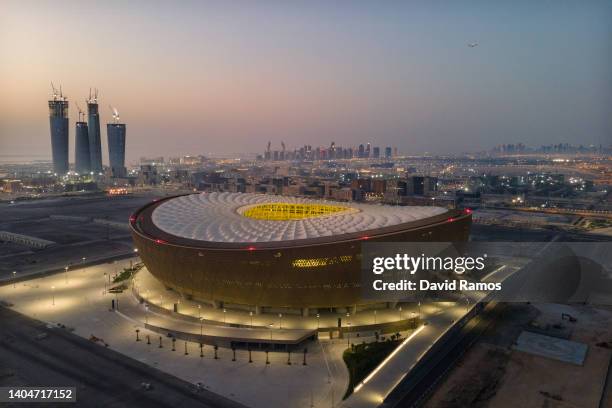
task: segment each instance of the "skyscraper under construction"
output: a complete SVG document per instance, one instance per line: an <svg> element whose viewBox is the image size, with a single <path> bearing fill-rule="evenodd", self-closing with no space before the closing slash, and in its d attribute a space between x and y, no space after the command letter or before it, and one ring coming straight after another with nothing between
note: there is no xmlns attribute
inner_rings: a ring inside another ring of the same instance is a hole
<svg viewBox="0 0 612 408"><path fill-rule="evenodd" d="M59 93L52 84L52 99L48 101L49 111L53 168L55 173L59 175L67 174L69 167L68 160L69 138L68 99L64 97L60 88Z"/></svg>
<svg viewBox="0 0 612 408"><path fill-rule="evenodd" d="M77 103L77 107L79 110L79 119L76 123L75 134L75 171L80 174L87 174L91 172L91 165L89 145L88 124L83 121L84 115Z"/></svg>
<svg viewBox="0 0 612 408"><path fill-rule="evenodd" d="M125 177L127 173L125 165L125 154L126 132L126 125L122 123L119 123L119 115L117 110L113 108L113 115L114 123L107 123L107 131L109 155L109 161L112 177Z"/></svg>
<svg viewBox="0 0 612 408"><path fill-rule="evenodd" d="M100 133L100 120L98 108L98 92L96 88L92 96L91 92L87 101L88 111L88 131L89 147L91 171L97 173L103 172L102 161L101 138Z"/></svg>

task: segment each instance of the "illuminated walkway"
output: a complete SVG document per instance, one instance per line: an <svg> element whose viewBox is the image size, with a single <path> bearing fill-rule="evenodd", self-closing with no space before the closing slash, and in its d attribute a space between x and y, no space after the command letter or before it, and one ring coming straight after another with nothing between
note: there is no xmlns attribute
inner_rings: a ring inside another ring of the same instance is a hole
<svg viewBox="0 0 612 408"><path fill-rule="evenodd" d="M373 336L375 331L384 333L414 329L418 324L419 313L432 313L438 310L440 306L425 305L421 306L415 304L398 306L394 308L381 307L375 310L360 311L355 314L324 312L304 316L285 313L265 313L257 314L252 311L220 308L216 309L209 305L187 300L176 293L167 289L144 268L136 276L131 285L134 296L142 300L140 310L129 310L135 319L153 326L166 328L170 331L182 331L198 335L201 328L203 334L208 336L212 335L239 340L278 343L285 341L289 343L298 343L306 337L313 336L318 332L320 338L329 338L329 332L335 338L341 337L346 338L368 335ZM342 319L342 329L337 329L338 319Z"/></svg>
<svg viewBox="0 0 612 408"><path fill-rule="evenodd" d="M421 326L413 335L409 335L404 342L389 359L385 361L384 365L378 367L376 371L372 373L370 378L366 378L367 382L356 387L354 393L340 406L350 408L375 407L382 403L384 398L389 394L441 335L458 319L459 319L467 312L466 305L456 304L428 317L426 326Z"/></svg>

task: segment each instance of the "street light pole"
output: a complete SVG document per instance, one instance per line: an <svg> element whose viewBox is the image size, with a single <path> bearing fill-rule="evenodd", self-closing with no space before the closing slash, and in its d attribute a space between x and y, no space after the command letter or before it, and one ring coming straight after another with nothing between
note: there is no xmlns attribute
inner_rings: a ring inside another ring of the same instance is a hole
<svg viewBox="0 0 612 408"><path fill-rule="evenodd" d="M16 280L15 282L17 272L15 271L12 272L14 281L13 289L14 288L15 290L16 286Z"/></svg>
<svg viewBox="0 0 612 408"><path fill-rule="evenodd" d="M347 325L349 329L349 331L347 331L347 347L350 347L350 331L351 323L349 322L348 321Z"/></svg>

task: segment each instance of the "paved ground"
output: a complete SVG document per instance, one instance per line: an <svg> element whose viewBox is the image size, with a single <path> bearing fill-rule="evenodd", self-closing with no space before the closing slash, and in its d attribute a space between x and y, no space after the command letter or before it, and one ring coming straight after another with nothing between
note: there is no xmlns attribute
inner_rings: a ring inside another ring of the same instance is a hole
<svg viewBox="0 0 612 408"><path fill-rule="evenodd" d="M168 338L163 338L163 348L158 348L159 336L142 328L142 323L128 319L108 310L114 295L104 293L106 279L103 273L108 271L109 265L104 264L84 269L72 271L0 287L0 299L12 303L15 310L46 322L61 323L74 330L75 334L88 339L92 334L109 344L109 348L134 359L173 375L192 384L202 383L206 389L251 407L310 407L312 401L315 407L329 406L331 399L339 401L348 384L348 376L344 365L340 364L337 357L347 345L339 340L308 344L308 366L301 365L301 355L292 354L293 365L287 365L287 353L274 351L269 354L271 365L265 365L265 351L254 351L252 355L253 363L248 363L248 351L237 350L237 361L232 362L232 351L221 347L218 352L219 360L214 360L212 346L204 347L204 357L200 358L198 344L187 343L189 355L184 355L184 342L177 342L177 350L173 352ZM126 293L118 296L120 309L140 307L130 294ZM145 341L147 335L151 336L152 344L148 345L146 341L135 342L135 328L140 328L139 337Z"/></svg>
<svg viewBox="0 0 612 408"><path fill-rule="evenodd" d="M155 196L148 194L108 197L104 195L97 196L58 198L18 202L14 204L0 203L0 231L8 231L55 242L57 244L45 249L33 249L23 245L0 242L0 281L12 277L12 272L16 271L19 276L61 269L70 264L75 266L108 258L125 256L133 251L133 244L129 231L92 222L93 218L126 224L130 214L139 207L151 201Z"/></svg>
<svg viewBox="0 0 612 408"><path fill-rule="evenodd" d="M205 390L197 390L193 385L137 361L127 358L116 352L77 336L62 328L53 327L39 321L28 318L4 307L0 308L0 386L67 386L76 387L77 407L185 407L238 408L242 406ZM146 390L140 385L144 382L151 384L151 390ZM18 407L24 404L10 404ZM46 337L38 339L41 334Z"/></svg>

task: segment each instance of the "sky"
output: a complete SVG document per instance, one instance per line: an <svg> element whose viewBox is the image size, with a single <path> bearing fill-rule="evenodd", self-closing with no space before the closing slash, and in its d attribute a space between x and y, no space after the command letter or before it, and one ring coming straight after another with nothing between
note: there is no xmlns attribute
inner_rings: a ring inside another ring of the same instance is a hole
<svg viewBox="0 0 612 408"><path fill-rule="evenodd" d="M76 102L83 108L90 87L98 87L105 148L105 124L112 119L109 105L116 107L127 126L127 156L131 162L142 156L194 154L228 154L262 152L269 140L277 150L283 140L290 149L306 144L354 146L366 142L381 146L396 146L404 154L451 153L486 150L500 143L550 144L559 142L610 145L612 138L612 2L592 0L432 1L196 1L164 2L2 0L0 20L0 155L51 155L47 104L52 80L70 100L70 156L73 161ZM468 48L468 42L479 42L478 47Z"/></svg>

